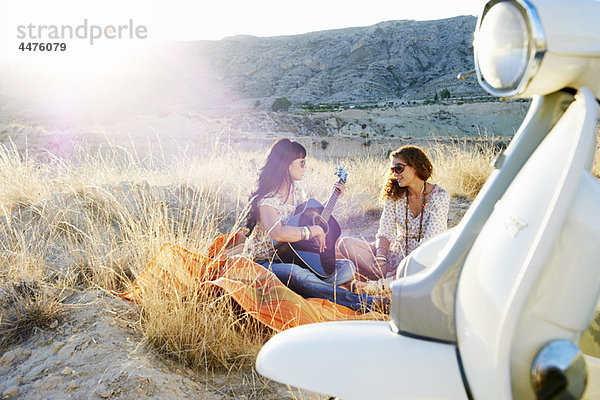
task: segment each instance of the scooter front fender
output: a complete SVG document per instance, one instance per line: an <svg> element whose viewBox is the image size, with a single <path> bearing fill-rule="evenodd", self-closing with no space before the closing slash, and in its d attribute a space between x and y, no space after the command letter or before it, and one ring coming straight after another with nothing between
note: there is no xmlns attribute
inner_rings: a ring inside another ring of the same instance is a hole
<svg viewBox="0 0 600 400"><path fill-rule="evenodd" d="M455 345L415 339L394 333L387 321L342 321L305 325L287 330L270 339L261 350L255 366L260 374L273 380L319 393L346 399L467 399L457 359L457 350Z"/></svg>

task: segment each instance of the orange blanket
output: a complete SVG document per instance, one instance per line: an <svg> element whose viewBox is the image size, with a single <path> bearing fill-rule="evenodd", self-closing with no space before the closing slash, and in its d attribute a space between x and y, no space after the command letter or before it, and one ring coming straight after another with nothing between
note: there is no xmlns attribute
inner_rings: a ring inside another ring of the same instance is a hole
<svg viewBox="0 0 600 400"><path fill-rule="evenodd" d="M176 245L167 243L162 246L159 252L136 279L128 291L118 296L133 301L142 296L145 288L159 288L168 285L179 293L183 293L194 285L203 289L213 286L223 289L247 312L259 321L275 330L280 331L303 324L336 320L385 320L388 316L375 312L361 313L326 300L313 298L305 299L282 284L272 272L246 258L238 256L228 258L225 254L225 249L232 246L240 233L220 235L211 246L207 257L196 254Z"/></svg>

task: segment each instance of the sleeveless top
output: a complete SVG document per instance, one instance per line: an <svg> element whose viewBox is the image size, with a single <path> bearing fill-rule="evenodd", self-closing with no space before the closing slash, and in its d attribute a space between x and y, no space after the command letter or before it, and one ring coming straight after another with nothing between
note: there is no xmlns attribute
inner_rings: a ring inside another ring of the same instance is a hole
<svg viewBox="0 0 600 400"><path fill-rule="evenodd" d="M270 227L265 227L259 219L250 237L246 240L243 254L247 257L255 261L271 260L275 253L273 245L273 241L269 234ZM258 201L258 206L269 206L273 208L277 211L279 219L282 220L294 214L296 207L307 200L306 194L299 183L295 181L291 195L293 196L294 204L285 204L274 193L270 193Z"/></svg>

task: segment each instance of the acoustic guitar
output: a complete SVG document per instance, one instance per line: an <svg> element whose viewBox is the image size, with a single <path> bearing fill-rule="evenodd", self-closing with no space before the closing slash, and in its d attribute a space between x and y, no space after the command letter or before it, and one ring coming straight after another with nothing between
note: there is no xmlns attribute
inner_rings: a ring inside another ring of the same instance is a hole
<svg viewBox="0 0 600 400"><path fill-rule="evenodd" d="M335 245L341 233L341 229L338 222L331 215L340 193L339 189L335 187L325 206L318 201L312 198L298 206L292 216L282 222L283 225L296 227L318 225L322 227L326 235L326 246L325 251L321 253L318 247L312 239L295 242L275 242L275 254L281 263L292 263L311 270L320 278L325 279L335 271ZM336 168L335 173L339 179L338 183L345 183L348 175L342 166Z"/></svg>

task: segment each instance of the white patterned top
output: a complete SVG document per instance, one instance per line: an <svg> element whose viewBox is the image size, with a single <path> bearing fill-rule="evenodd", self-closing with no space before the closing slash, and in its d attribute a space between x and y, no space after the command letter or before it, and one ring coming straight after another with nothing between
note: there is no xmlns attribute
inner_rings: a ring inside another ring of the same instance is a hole
<svg viewBox="0 0 600 400"><path fill-rule="evenodd" d="M273 239L269 236L269 227L264 227L259 219L250 237L246 240L243 254L254 261L271 260L274 255ZM296 207L307 200L307 196L300 184L297 181L293 186L293 196L294 204L284 204L281 199L276 196L275 193L270 193L258 202L258 206L269 206L274 208L277 212L280 219L281 220L293 215Z"/></svg>
<svg viewBox="0 0 600 400"><path fill-rule="evenodd" d="M441 186L435 185L430 193L423 211L423 216L422 233L420 242L417 242L420 223L420 214L415 217L409 209L408 214L408 224L405 223L406 209L407 200L405 196L395 200L389 198L384 201L383 209L376 238L382 237L388 240L391 245L388 255L388 259L393 267L396 267L401 260L421 244L430 238L440 233L444 232L447 228L447 223L450 199L449 195ZM408 250L405 255L406 235L406 226L408 226Z"/></svg>

